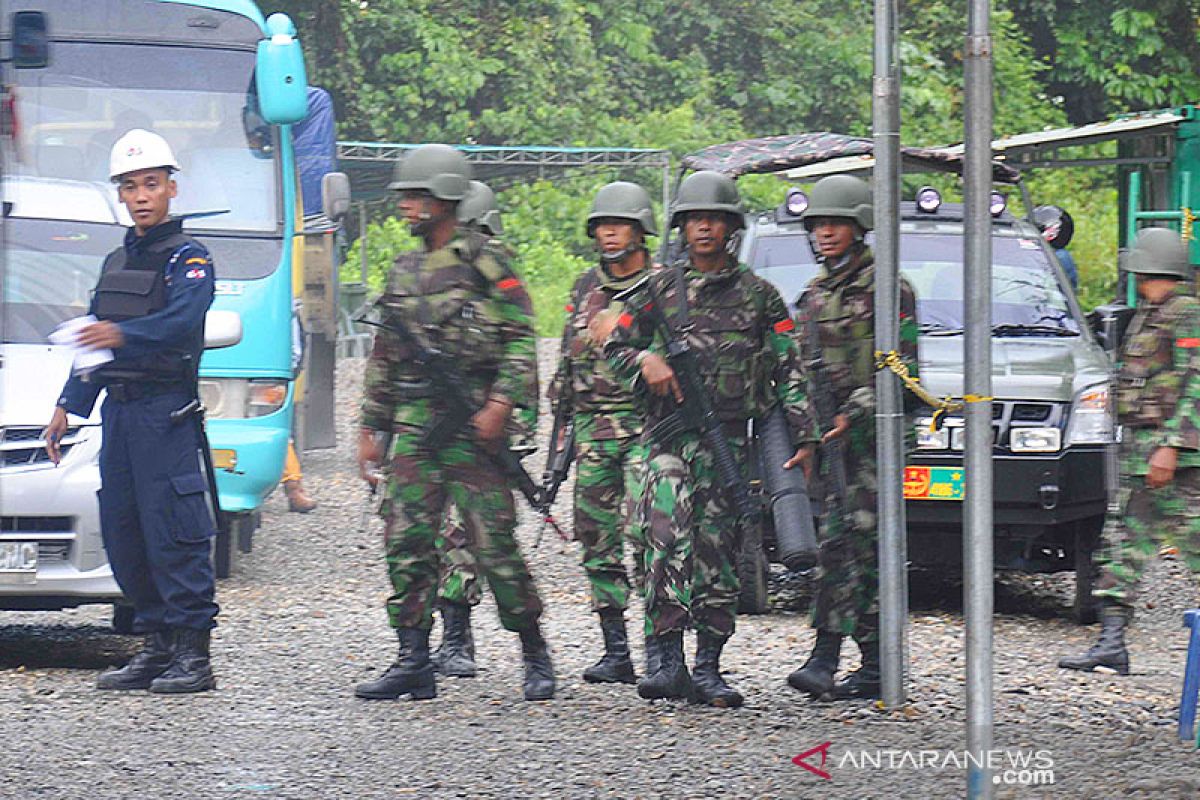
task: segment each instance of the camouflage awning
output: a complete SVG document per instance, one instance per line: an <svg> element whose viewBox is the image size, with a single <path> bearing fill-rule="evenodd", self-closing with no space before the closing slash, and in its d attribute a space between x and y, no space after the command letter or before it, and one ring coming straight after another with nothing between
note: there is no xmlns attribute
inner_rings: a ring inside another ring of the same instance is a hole
<svg viewBox="0 0 1200 800"><path fill-rule="evenodd" d="M799 134L758 138L711 146L683 157L683 168L694 170L714 170L735 178L746 174L775 173L821 164L842 158L841 168L828 171L859 171L873 167L873 143L871 139L829 132L811 132ZM901 147L902 160L909 167L962 174L964 161L962 153L944 149ZM1020 182L1020 172L998 161L993 161L993 179L998 182L1015 183Z"/></svg>

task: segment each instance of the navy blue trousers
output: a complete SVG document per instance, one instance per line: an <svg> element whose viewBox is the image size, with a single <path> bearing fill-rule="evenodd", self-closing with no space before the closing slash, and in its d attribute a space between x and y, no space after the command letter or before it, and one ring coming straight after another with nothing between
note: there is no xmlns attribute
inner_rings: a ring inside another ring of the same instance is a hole
<svg viewBox="0 0 1200 800"><path fill-rule="evenodd" d="M103 441L100 456L101 489L98 494L103 541L117 583L135 608L134 628L140 633L172 628L210 629L219 608L214 601L214 574L210 559L210 542L216 531L206 497L207 486L200 459L199 439L193 419L172 424L168 415L188 403L188 395L176 392L123 402L108 398L102 407Z"/></svg>

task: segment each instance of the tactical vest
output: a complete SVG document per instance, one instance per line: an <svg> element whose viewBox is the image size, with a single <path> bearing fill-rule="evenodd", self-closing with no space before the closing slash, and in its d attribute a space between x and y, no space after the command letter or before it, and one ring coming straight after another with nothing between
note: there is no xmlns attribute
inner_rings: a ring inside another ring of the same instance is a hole
<svg viewBox="0 0 1200 800"><path fill-rule="evenodd" d="M623 385L603 355L602 346L593 342L588 327L593 318L606 311L615 313L623 309L622 301L613 299L616 294L634 285L645 276L645 272L637 273L632 280L603 280L594 268L583 275L577 287L569 321L570 333L567 345L570 362L571 393L575 399L575 412L592 413L635 412L634 400L627 387Z"/></svg>

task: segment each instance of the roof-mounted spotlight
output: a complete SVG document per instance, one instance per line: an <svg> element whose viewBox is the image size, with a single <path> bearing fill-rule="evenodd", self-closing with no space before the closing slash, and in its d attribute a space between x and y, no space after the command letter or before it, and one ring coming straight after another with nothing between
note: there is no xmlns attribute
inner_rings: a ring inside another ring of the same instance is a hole
<svg viewBox="0 0 1200 800"><path fill-rule="evenodd" d="M992 191L990 196L989 209L991 216L997 217L1005 211L1007 206L1007 197L1003 194L997 191Z"/></svg>
<svg viewBox="0 0 1200 800"><path fill-rule="evenodd" d="M919 189L915 196L915 201L917 210L923 213L936 213L942 204L942 198L940 192L932 186L924 186Z"/></svg>
<svg viewBox="0 0 1200 800"><path fill-rule="evenodd" d="M809 206L809 199L806 193L802 190L798 188L790 188L787 193L785 203L785 209L789 215L798 217L806 211Z"/></svg>

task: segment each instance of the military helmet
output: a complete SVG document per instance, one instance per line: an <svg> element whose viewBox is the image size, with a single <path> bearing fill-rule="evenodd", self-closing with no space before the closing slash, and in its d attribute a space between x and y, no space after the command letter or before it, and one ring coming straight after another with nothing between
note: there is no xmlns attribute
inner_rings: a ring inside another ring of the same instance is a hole
<svg viewBox="0 0 1200 800"><path fill-rule="evenodd" d="M1126 257L1124 267L1128 273L1177 278L1183 280L1191 280L1194 274L1194 269L1190 262L1188 247L1174 230L1157 227L1142 229L1138 234L1135 244Z"/></svg>
<svg viewBox="0 0 1200 800"><path fill-rule="evenodd" d="M425 144L407 153L395 166L392 180L387 189L399 191L412 190L427 191L435 198L448 201L461 201L466 197L471 177L471 168L464 155L455 148L444 144Z"/></svg>
<svg viewBox="0 0 1200 800"><path fill-rule="evenodd" d="M724 212L734 220L733 226L736 230L744 227L744 211L735 180L715 171L704 170L693 173L683 180L671 209L671 227L678 227L682 225L682 216L691 211L709 211Z"/></svg>
<svg viewBox="0 0 1200 800"><path fill-rule="evenodd" d="M589 237L594 236L597 222L605 218L627 220L638 224L645 235L657 235L654 215L649 194L640 186L631 182L617 181L605 185L597 192L587 219L587 233Z"/></svg>
<svg viewBox="0 0 1200 800"><path fill-rule="evenodd" d="M493 236L500 236L503 232L501 217L495 194L492 189L483 182L471 180L467 194L457 208L457 218L462 223L476 226Z"/></svg>
<svg viewBox="0 0 1200 800"><path fill-rule="evenodd" d="M832 175L821 179L814 185L810 194L808 207L801 215L801 220L810 228L809 220L819 218L842 218L852 220L865 232L873 229L874 217L873 200L870 188L864 180L848 175Z"/></svg>
<svg viewBox="0 0 1200 800"><path fill-rule="evenodd" d="M1065 248L1071 240L1074 232L1074 224L1071 215L1063 208L1053 205L1039 205L1033 211L1031 219L1041 232L1043 237L1053 248L1060 249Z"/></svg>

